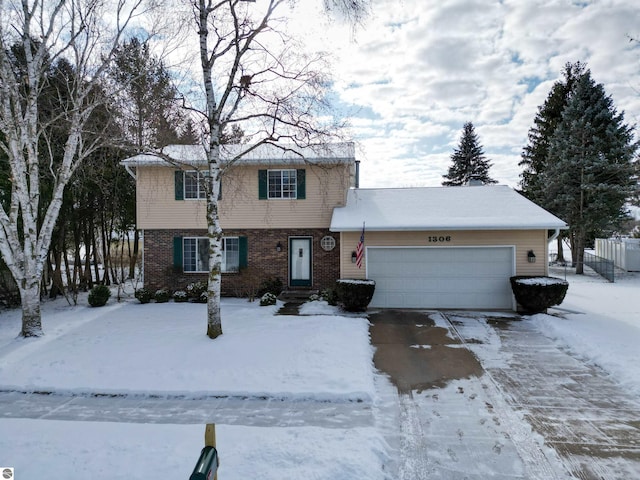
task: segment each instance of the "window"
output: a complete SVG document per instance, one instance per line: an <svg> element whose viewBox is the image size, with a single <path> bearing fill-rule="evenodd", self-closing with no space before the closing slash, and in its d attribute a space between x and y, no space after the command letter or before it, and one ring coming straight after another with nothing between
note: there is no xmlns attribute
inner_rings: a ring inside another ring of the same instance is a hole
<svg viewBox="0 0 640 480"><path fill-rule="evenodd" d="M206 199L206 181L208 177L208 172L190 171L184 171L184 199Z"/></svg>
<svg viewBox="0 0 640 480"><path fill-rule="evenodd" d="M183 238L183 266L184 272L189 272L193 273L209 271L209 239L206 237L196 237L194 238ZM222 273L239 271L240 263L240 244L239 237L226 237L222 239L222 264L221 269Z"/></svg>
<svg viewBox="0 0 640 480"><path fill-rule="evenodd" d="M208 255L209 239L206 237L200 237L196 238L183 238L183 268L185 272L209 272L209 253Z"/></svg>
<svg viewBox="0 0 640 480"><path fill-rule="evenodd" d="M268 170L268 199L275 199L280 198L287 199L296 199L297 187L297 171L294 169L290 169L286 170Z"/></svg>
<svg viewBox="0 0 640 480"><path fill-rule="evenodd" d="M229 237L223 238L222 245L222 272L237 272L239 269L239 260L240 256L239 239L238 237Z"/></svg>

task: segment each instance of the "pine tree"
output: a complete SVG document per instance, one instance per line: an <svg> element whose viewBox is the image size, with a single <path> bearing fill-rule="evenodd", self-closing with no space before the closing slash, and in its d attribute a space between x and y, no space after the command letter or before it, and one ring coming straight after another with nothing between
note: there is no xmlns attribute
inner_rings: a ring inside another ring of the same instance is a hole
<svg viewBox="0 0 640 480"><path fill-rule="evenodd" d="M522 194L531 200L539 204L543 204L545 198L545 185L542 179L542 174L546 171L550 140L562 118L562 114L569 100L570 95L578 78L584 73L584 65L579 62L566 64L563 73L564 78L554 83L543 105L539 107L538 112L534 120L534 124L529 131L528 136L529 141L523 150L519 166L524 167L520 182Z"/></svg>
<svg viewBox="0 0 640 480"><path fill-rule="evenodd" d="M632 128L624 123L624 115L616 111L611 97L606 95L603 85L595 83L589 71L579 77L561 119L550 140L547 167L541 178L545 185L546 206L569 223L573 262L576 267L576 273L583 273L583 262L585 246L598 235L609 232L627 218L625 206L627 201L638 193L637 172L635 157L638 145L633 139Z"/></svg>
<svg viewBox="0 0 640 480"><path fill-rule="evenodd" d="M464 124L461 140L459 146L451 156L452 164L449 168L448 173L442 177L447 179L441 183L444 186L459 186L468 184L470 180L479 181L485 184L495 184L497 181L489 177L489 169L491 165L486 159L473 125L471 121Z"/></svg>

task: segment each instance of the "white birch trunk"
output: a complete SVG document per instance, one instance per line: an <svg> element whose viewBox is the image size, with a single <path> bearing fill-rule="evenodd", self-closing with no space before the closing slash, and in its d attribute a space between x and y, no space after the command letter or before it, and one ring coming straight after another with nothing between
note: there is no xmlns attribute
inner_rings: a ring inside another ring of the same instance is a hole
<svg viewBox="0 0 640 480"><path fill-rule="evenodd" d="M9 207L0 204L0 252L19 288L23 313L21 336L42 336L40 304L41 280L55 225L62 205L64 190L75 170L85 158L101 145L100 140L87 141L82 135L82 130L96 104L87 100L118 43L119 38L140 5L137 0L133 0L130 8L120 1L111 13L117 18L117 26L111 32L111 39L105 42L106 30L95 20L102 17L100 3L34 0L3 5L3 15L0 19L0 152L7 158L12 188ZM74 67L74 78L69 80L73 85L62 105L67 105L68 111L59 113L62 124L66 125L64 150L61 158L52 158L46 148L39 152L39 146L48 140L52 124L41 124L38 102L50 68L49 59L59 58L64 54ZM50 202L42 213L40 174L42 167L47 168L53 177L53 190ZM15 45L24 55L24 72L16 73L10 51ZM99 53L98 45L107 45L111 48ZM60 44L62 38L68 39L68 43Z"/></svg>

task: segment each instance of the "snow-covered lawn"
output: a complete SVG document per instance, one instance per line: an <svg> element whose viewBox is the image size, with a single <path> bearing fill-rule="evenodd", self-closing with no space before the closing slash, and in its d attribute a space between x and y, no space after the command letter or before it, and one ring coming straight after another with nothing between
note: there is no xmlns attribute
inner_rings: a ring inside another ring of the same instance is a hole
<svg viewBox="0 0 640 480"><path fill-rule="evenodd" d="M206 337L205 304L139 304L135 301L118 304L112 301L104 308L71 307L62 301L46 303L43 308L43 339L18 339L20 312L12 311L0 313L0 390L41 391L82 394L93 392L136 395L180 395L190 399L212 395L271 397L295 401L303 399L339 402L358 401L370 404L374 396L372 355L366 318L335 316L335 310L320 303L314 305L316 316L274 316L277 307L263 307L237 299L223 299L223 336L213 341ZM0 419L0 465L16 468L16 478L44 478L54 473L55 478L75 479L94 478L102 479L188 478L203 444L204 425L155 425L19 419ZM383 439L374 428L262 428L218 425L217 442L221 455L220 479L384 478L382 465L386 456Z"/></svg>
<svg viewBox="0 0 640 480"><path fill-rule="evenodd" d="M18 339L20 315L17 311L0 312L0 390L52 391L82 395L91 392L148 396L152 395L203 398L211 395L256 396L290 401L359 402L378 411L367 319L344 315L320 302L304 305L303 316L275 316L276 307L260 307L242 300L223 300L223 336L211 342L205 335L205 305L192 304L165 304L109 303L105 308L70 307L62 301L46 302L43 311L44 338ZM4 418L0 409L0 467L15 467L17 479L43 478L86 479L188 478L203 443L204 425L118 423L17 418ZM387 479L390 458L398 455L397 445L389 445L386 434L397 420L390 416L379 425L379 411L372 426L323 428L307 426L295 427L217 426L217 441L221 454L220 479ZM594 274L575 276L567 275L570 286L564 303L556 311L527 318L547 337L608 371L632 391L640 393L640 274L625 274L612 284ZM500 337L487 329L485 362L507 363L500 353ZM441 402L438 406L443 417L457 415L452 407ZM496 466L487 476L497 475L502 467ZM551 274L563 278L562 270Z"/></svg>

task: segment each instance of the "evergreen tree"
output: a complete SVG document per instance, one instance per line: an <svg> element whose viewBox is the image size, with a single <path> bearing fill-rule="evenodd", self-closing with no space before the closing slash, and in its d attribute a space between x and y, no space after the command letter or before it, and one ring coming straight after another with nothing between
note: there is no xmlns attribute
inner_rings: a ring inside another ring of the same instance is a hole
<svg viewBox="0 0 640 480"><path fill-rule="evenodd" d="M577 79L584 73L584 65L579 62L566 64L563 73L564 78L555 82L543 105L539 107L534 123L528 134L528 144L524 147L519 165L525 169L521 174L521 192L529 199L541 205L545 200L545 185L541 175L546 171L550 140L562 118L562 114L566 106Z"/></svg>
<svg viewBox="0 0 640 480"><path fill-rule="evenodd" d="M127 135L127 140L139 149L152 147L157 148L171 144L179 143L180 137L178 132L186 126L185 116L177 101L179 95L168 70L162 61L151 53L148 44L135 37L116 49L113 63L109 71L111 79L115 83L114 91L118 92L115 96L120 113L120 122Z"/></svg>
<svg viewBox="0 0 640 480"><path fill-rule="evenodd" d="M617 228L626 217L625 203L638 193L636 154L638 144L634 142L632 128L625 124L623 113L618 113L614 107L611 97L607 96L602 84L596 84L588 70L578 78L568 103L562 114L562 118L550 139L547 165L542 180L546 186L546 206L569 223L573 262L576 267L576 273L583 273L584 247L597 236Z"/></svg>
<svg viewBox="0 0 640 480"><path fill-rule="evenodd" d="M447 179L441 183L444 186L459 186L468 184L470 180L479 181L485 184L495 184L497 181L489 177L489 169L491 165L486 159L473 125L470 121L464 124L461 140L459 146L451 156L452 164L449 168L448 173L442 177Z"/></svg>

